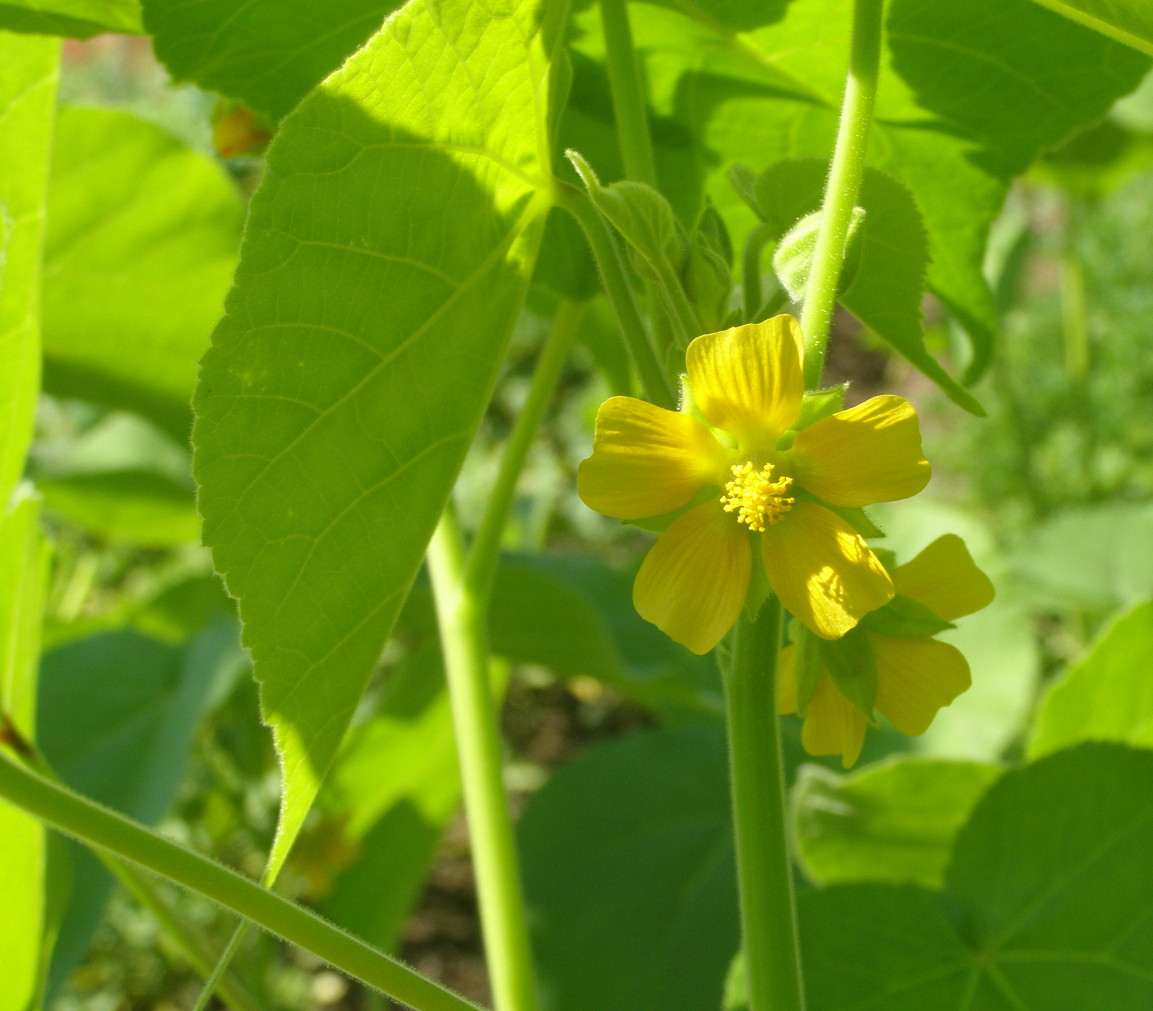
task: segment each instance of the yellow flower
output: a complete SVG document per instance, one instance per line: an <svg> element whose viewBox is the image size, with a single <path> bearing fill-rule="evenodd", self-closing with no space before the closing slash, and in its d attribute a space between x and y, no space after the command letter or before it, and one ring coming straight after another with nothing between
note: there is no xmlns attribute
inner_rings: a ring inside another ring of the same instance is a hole
<svg viewBox="0 0 1153 1011"><path fill-rule="evenodd" d="M895 594L890 576L858 532L831 508L851 508L913 496L929 481L929 466L922 454L916 413L902 397L883 396L822 419L794 435L804 393L800 326L788 315L696 338L686 353L688 380L697 409L712 427L730 436L724 445L705 424L688 414L669 411L629 397L613 397L598 412L592 456L582 463L578 479L579 496L593 509L621 520L637 520L683 508L710 487L716 494L677 517L644 559L634 586L634 603L641 616L696 653L710 651L734 624L746 600L753 564L750 534L755 532L770 585L784 606L820 637L834 639L851 629L863 615L885 604Z"/></svg>
<svg viewBox="0 0 1153 1011"><path fill-rule="evenodd" d="M937 641L928 633L916 635L916 625L934 617L946 623L984 608L995 596L990 579L976 566L961 538L951 534L937 539L907 564L895 568L892 574L899 601L910 600L916 604L893 609L906 618L878 612L876 617L867 615L853 636L861 636L875 663L875 684L871 686L875 708L898 730L913 737L925 733L939 709L950 703L970 686L970 671L964 656L953 646ZM841 754L844 768L852 767L861 753L868 719L863 709L838 689L827 648L817 647L816 683L806 704L799 705L803 676L799 676L800 648L791 644L782 652L778 680L778 711L783 714L803 710L802 744L813 755ZM902 636L882 634L872 628L903 632Z"/></svg>

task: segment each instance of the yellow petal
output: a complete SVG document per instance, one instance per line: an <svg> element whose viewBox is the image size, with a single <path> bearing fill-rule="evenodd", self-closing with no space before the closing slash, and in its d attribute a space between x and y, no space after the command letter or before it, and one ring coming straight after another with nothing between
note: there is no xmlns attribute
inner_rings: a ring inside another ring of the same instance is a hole
<svg viewBox="0 0 1153 1011"><path fill-rule="evenodd" d="M937 616L947 621L951 621L984 608L994 599L995 591L992 583L982 570L977 567L962 539L954 534L947 534L937 539L907 563L896 568L892 576L897 592L927 606Z"/></svg>
<svg viewBox="0 0 1153 1011"><path fill-rule="evenodd" d="M795 713L797 709L796 662L798 652L797 645L789 645L784 648L779 655L776 684L776 692L777 712L782 715Z"/></svg>
<svg viewBox="0 0 1153 1011"><path fill-rule="evenodd" d="M829 677L822 677L808 709L802 731L802 744L808 753L816 756L841 754L843 768L850 768L857 760L863 746L867 724L863 712L838 692Z"/></svg>
<svg viewBox="0 0 1153 1011"><path fill-rule="evenodd" d="M644 560L634 585L633 602L639 614L694 653L703 654L713 648L734 624L746 600L752 565L747 531L724 512L716 500L695 507L676 520L659 538Z"/></svg>
<svg viewBox="0 0 1153 1011"><path fill-rule="evenodd" d="M737 435L743 443L775 444L777 437L792 425L800 408L804 385L801 360L802 339L799 326L791 316L782 315L757 324L749 324L698 337L690 343L686 355L687 374L696 405L713 426Z"/></svg>
<svg viewBox="0 0 1153 1011"><path fill-rule="evenodd" d="M685 505L705 486L715 483L724 472L728 454L701 422L691 416L667 410L630 397L614 397L602 404L597 416L592 456L582 462L578 474L578 493L587 506L618 519L636 519L659 515Z"/></svg>
<svg viewBox="0 0 1153 1011"><path fill-rule="evenodd" d="M901 397L888 395L873 398L858 406L835 414L816 423L799 434L789 453L796 483L819 498L835 506L854 507L911 497L923 489L930 477L930 465L923 455L918 421L914 408Z"/></svg>
<svg viewBox="0 0 1153 1011"><path fill-rule="evenodd" d="M954 647L930 638L920 639L900 639L870 634L877 663L878 677L876 708L902 733L912 736L924 734L940 707L947 705L971 685L969 666L963 655Z"/></svg>
<svg viewBox="0 0 1153 1011"><path fill-rule="evenodd" d="M767 527L762 536L762 554L770 584L784 607L821 638L837 639L855 626L864 615L888 602L894 595L892 580L863 538L842 519L819 505L803 501L798 503L777 523Z"/></svg>

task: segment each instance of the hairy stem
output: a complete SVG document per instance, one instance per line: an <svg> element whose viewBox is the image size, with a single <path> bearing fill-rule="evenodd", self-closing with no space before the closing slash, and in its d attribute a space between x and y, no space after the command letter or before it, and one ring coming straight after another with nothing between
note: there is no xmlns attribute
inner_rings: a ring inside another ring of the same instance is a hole
<svg viewBox="0 0 1153 1011"><path fill-rule="evenodd" d="M803 1011L804 1000L791 865L786 836L784 777L775 694L776 670L780 645L781 608L772 596L762 604L754 619L743 615L734 630L731 656L724 673L730 764L730 776L737 847L737 864L744 951L747 969L749 1011Z"/></svg>
<svg viewBox="0 0 1153 1011"><path fill-rule="evenodd" d="M628 17L627 0L600 0L600 4L611 94L617 135L627 178L658 187L645 99Z"/></svg>
<svg viewBox="0 0 1153 1011"><path fill-rule="evenodd" d="M482 611L487 610L487 602L500 551L501 540L515 496L517 483L541 420L551 398L576 332L583 309L579 303L561 302L552 328L539 356L528 393L504 450L497 477L469 551L464 575Z"/></svg>
<svg viewBox="0 0 1153 1011"><path fill-rule="evenodd" d="M450 501L433 536L426 556L434 594L460 766L487 961L497 1011L534 1011L538 1006L512 822L504 787L502 751L497 708L490 681L486 626L486 608L467 580L463 543L454 508Z"/></svg>
<svg viewBox="0 0 1153 1011"><path fill-rule="evenodd" d="M834 152L822 206L822 215L804 300L801 325L805 340L805 380L807 388L817 388L820 383L851 219L864 173L866 152L878 81L882 38L883 0L854 0L850 61Z"/></svg>
<svg viewBox="0 0 1153 1011"><path fill-rule="evenodd" d="M250 920L271 933L310 952L346 974L419 1011L479 1011L477 1006L329 923L316 914L273 893L235 871L187 849L134 822L15 763L5 755L0 755L0 797L85 844L132 862L201 895Z"/></svg>
<svg viewBox="0 0 1153 1011"><path fill-rule="evenodd" d="M662 367L650 334L641 317L616 244L604 220L586 194L558 180L556 198L559 204L574 217L584 232L598 266L605 291L648 400L667 409L676 409L677 397Z"/></svg>

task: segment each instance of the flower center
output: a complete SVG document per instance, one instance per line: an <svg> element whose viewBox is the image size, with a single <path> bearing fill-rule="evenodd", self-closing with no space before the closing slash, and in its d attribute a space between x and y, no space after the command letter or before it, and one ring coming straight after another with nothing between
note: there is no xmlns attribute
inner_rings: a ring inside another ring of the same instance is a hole
<svg viewBox="0 0 1153 1011"><path fill-rule="evenodd" d="M781 516L790 510L796 499L785 494L794 480L787 476L774 481L772 477L773 465L768 463L757 469L750 461L730 467L734 478L726 483L720 502L726 512L736 512L738 522L745 524L755 532L764 532L766 522L771 525L779 522Z"/></svg>

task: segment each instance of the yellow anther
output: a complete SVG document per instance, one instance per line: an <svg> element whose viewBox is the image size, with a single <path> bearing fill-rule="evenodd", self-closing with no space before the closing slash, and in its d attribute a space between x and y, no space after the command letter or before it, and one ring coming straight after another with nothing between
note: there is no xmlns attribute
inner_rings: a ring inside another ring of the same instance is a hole
<svg viewBox="0 0 1153 1011"><path fill-rule="evenodd" d="M736 512L738 522L745 524L753 531L764 532L766 522L771 525L777 523L783 514L789 511L796 499L785 495L793 479L787 476L774 481L772 477L773 465L768 463L758 469L750 461L730 467L734 478L726 483L720 501L726 512Z"/></svg>

